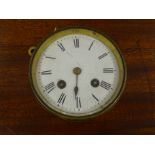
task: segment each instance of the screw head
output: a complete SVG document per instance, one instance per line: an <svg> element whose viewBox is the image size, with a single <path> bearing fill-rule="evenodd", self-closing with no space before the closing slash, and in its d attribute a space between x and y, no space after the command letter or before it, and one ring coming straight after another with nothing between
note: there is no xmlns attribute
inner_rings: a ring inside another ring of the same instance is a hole
<svg viewBox="0 0 155 155"><path fill-rule="evenodd" d="M98 87L100 83L98 79L92 79L91 82L91 86L96 88L97 87Z"/></svg>
<svg viewBox="0 0 155 155"><path fill-rule="evenodd" d="M63 80L59 80L57 83L58 88L63 89L66 87L66 82Z"/></svg>
<svg viewBox="0 0 155 155"><path fill-rule="evenodd" d="M75 75L79 75L81 72L81 68L77 67L76 66L73 70L73 72Z"/></svg>

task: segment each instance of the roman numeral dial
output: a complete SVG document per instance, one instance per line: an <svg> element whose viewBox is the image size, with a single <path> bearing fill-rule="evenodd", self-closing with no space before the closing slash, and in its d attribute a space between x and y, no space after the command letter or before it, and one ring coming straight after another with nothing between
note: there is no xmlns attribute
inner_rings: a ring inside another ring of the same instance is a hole
<svg viewBox="0 0 155 155"><path fill-rule="evenodd" d="M101 111L105 108L109 107L110 103L117 94L122 84L119 80L124 78L120 75L124 69L122 67L117 60L121 61L119 57L119 53L115 53L115 49L105 37L102 38L98 33L94 31L88 32L84 30L79 29L71 30L64 30L62 34L60 31L54 33L52 38L49 37L45 44L40 46L38 49L38 53L34 53L37 55L35 62L36 66L32 67L36 69L36 71L33 75L36 80L34 84L38 85L36 88L40 95L38 98L42 100L46 106L50 108L57 113L63 116L75 117L79 118L92 115Z"/></svg>

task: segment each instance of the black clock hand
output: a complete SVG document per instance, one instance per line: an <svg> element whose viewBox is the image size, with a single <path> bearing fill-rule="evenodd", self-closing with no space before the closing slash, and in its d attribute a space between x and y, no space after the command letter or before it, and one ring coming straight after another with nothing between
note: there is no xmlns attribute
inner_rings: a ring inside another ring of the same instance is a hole
<svg viewBox="0 0 155 155"><path fill-rule="evenodd" d="M81 69L78 67L77 67L73 69L73 72L76 76L76 86L74 87L75 99L77 98L78 90L79 92L78 81L78 77L81 72Z"/></svg>
<svg viewBox="0 0 155 155"><path fill-rule="evenodd" d="M78 89L79 91L78 86L78 75L76 75L76 85L74 89L75 97L75 99L78 93Z"/></svg>

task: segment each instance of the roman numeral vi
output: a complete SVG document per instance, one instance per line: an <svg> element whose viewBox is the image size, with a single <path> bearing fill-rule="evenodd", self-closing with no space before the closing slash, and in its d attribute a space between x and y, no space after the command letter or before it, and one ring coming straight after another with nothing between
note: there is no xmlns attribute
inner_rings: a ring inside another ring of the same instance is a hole
<svg viewBox="0 0 155 155"><path fill-rule="evenodd" d="M80 111L81 106L81 102L80 97L76 97L76 106L79 111Z"/></svg>

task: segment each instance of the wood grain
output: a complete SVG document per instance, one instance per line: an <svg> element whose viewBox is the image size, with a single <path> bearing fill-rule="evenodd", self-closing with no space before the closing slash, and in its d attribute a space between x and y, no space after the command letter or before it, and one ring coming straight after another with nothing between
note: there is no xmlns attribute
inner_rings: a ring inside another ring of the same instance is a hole
<svg viewBox="0 0 155 155"><path fill-rule="evenodd" d="M155 134L155 20L0 20L0 134ZM109 112L91 120L76 122L63 120L43 109L33 95L28 79L28 67L30 58L27 53L29 47L38 43L51 32L53 32L55 27L60 29L68 26L89 26L107 34L118 44L125 58L128 69L128 78L126 88L119 102Z"/></svg>

